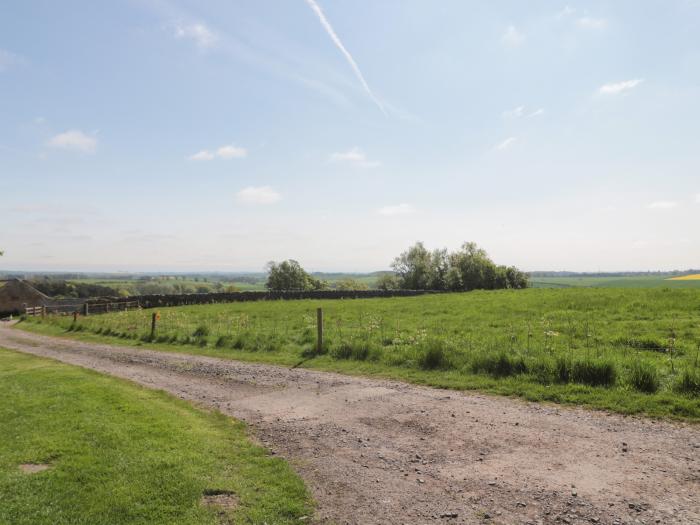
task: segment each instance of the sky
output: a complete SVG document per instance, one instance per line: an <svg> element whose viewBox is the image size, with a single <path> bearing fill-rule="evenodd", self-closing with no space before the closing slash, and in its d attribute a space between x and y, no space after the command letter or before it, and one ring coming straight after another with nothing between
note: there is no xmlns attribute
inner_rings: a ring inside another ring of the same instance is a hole
<svg viewBox="0 0 700 525"><path fill-rule="evenodd" d="M388 269L393 258L417 240L432 248L457 249L464 241L476 241L496 262L530 270L614 271L686 269L700 264L700 0L558 2L554 1L378 0L125 0L116 2L28 0L0 2L0 231L0 270L176 271L261 271L269 260L296 259L309 271L371 271Z"/></svg>

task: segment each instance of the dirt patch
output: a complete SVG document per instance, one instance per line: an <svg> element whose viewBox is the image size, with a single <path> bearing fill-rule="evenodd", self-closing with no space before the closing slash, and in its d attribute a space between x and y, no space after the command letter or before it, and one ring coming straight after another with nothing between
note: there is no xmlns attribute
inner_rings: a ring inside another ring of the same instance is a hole
<svg viewBox="0 0 700 525"><path fill-rule="evenodd" d="M206 490L201 499L201 504L205 506L215 507L227 511L234 510L238 505L238 499L234 493L230 491L216 490Z"/></svg>
<svg viewBox="0 0 700 525"><path fill-rule="evenodd" d="M41 472L50 469L52 465L46 464L42 464L28 463L19 465L19 468L23 473L30 474Z"/></svg>
<svg viewBox="0 0 700 525"><path fill-rule="evenodd" d="M0 327L0 346L52 358L135 381L247 421L258 440L274 454L287 458L305 480L318 505L314 523L359 524L568 524L700 523L700 426L647 419L476 394L419 387L402 383L281 367L47 337Z"/></svg>

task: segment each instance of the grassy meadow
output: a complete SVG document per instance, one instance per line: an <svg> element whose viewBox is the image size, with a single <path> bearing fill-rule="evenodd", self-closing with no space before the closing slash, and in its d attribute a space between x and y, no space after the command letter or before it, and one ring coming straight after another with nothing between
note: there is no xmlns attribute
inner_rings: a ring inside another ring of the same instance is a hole
<svg viewBox="0 0 700 525"><path fill-rule="evenodd" d="M700 289L654 289L567 288L488 291L388 299L275 301L162 308L154 337L150 334L151 309L79 318L75 325L70 317L35 318L19 325L40 332L142 345L166 350L382 376L449 388L474 389L532 399L584 405L624 412L700 420ZM325 342L321 356L315 353L317 306L324 309Z"/></svg>
<svg viewBox="0 0 700 525"><path fill-rule="evenodd" d="M530 282L531 286L537 288L557 288L580 287L613 288L665 288L700 289L700 279L694 279L690 276L672 277L651 275L653 276L622 276L606 277L584 276L540 277L531 277Z"/></svg>
<svg viewBox="0 0 700 525"><path fill-rule="evenodd" d="M145 389L128 382L57 362L0 349L0 416L3 437L0 441L0 523L35 525L83 524L99 525L140 524L299 523L299 518L311 513L309 497L302 482L287 464L249 441L244 425L220 414L201 411L164 393ZM208 504L207 495L217 501L228 493L232 505L224 507Z"/></svg>

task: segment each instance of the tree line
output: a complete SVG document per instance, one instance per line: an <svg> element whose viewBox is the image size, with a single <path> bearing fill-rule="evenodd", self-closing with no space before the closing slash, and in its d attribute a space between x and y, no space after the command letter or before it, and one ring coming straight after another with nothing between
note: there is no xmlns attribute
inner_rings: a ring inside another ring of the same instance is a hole
<svg viewBox="0 0 700 525"><path fill-rule="evenodd" d="M466 291L478 289L519 289L528 287L528 275L513 266L496 265L485 251L472 242L466 242L456 252L448 252L446 248L429 251L422 242L418 242L395 258L391 265L393 272L381 274L377 281L377 288L387 290L425 290L448 291ZM266 288L273 291L312 290L323 290L329 288L328 283L314 278L294 259L281 262L269 262ZM351 283L345 283L344 288L348 290Z"/></svg>

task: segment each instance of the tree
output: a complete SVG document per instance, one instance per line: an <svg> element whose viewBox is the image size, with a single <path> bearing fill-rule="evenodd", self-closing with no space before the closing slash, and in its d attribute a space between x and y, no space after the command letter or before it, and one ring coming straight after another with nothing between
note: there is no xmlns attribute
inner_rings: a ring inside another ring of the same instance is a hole
<svg viewBox="0 0 700 525"><path fill-rule="evenodd" d="M450 255L450 265L456 269L459 274L461 286L457 289L466 291L476 289L491 289L495 288L496 272L495 264L490 259L485 251L472 242L466 242L461 246L461 250Z"/></svg>
<svg viewBox="0 0 700 525"><path fill-rule="evenodd" d="M394 274L388 273L383 273L378 276L376 281L376 285L377 289L386 291L391 290L395 290L400 289L399 281Z"/></svg>
<svg viewBox="0 0 700 525"><path fill-rule="evenodd" d="M345 278L336 283L336 290L348 291L361 290L367 290L368 286L366 284L362 283L350 278Z"/></svg>
<svg viewBox="0 0 700 525"><path fill-rule="evenodd" d="M391 266L397 275L398 282L402 289L412 289L417 290L429 288L429 283L431 275L431 255L421 241L417 243L404 252L394 260Z"/></svg>
<svg viewBox="0 0 700 525"><path fill-rule="evenodd" d="M396 273L396 281L400 289L420 289L462 291L482 289L524 288L528 286L528 276L514 267L498 266L493 262L485 251L472 242L465 242L458 251L450 253L445 249L437 249L430 252L419 241L394 260L392 266Z"/></svg>
<svg viewBox="0 0 700 525"><path fill-rule="evenodd" d="M267 265L268 275L266 283L266 287L270 290L275 291L297 291L320 290L327 287L327 283L311 277L301 266L297 261L290 259L279 263L272 261Z"/></svg>

